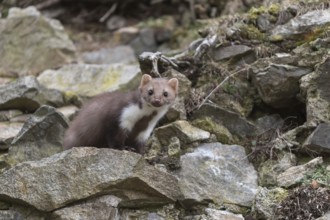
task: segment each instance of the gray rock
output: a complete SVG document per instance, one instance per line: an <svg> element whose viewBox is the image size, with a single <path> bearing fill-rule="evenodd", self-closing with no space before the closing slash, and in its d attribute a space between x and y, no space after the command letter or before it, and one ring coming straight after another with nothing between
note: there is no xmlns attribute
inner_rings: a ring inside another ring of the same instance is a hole
<svg viewBox="0 0 330 220"><path fill-rule="evenodd" d="M66 94L67 98L78 95L91 97L106 91L124 90L131 89L138 85L140 81L139 68L137 65L131 65L117 64L107 65L74 64L70 65L67 65L57 70L45 70L38 78L39 82L48 88L58 89ZM94 85L90 85L92 81Z"/></svg>
<svg viewBox="0 0 330 220"><path fill-rule="evenodd" d="M203 202L212 201L217 204L233 204L241 206L250 207L257 192L257 173L252 165L247 159L247 156L243 147L236 145L223 145L219 143L202 144L192 152L181 156L181 168L178 172L178 175L180 187L184 195L183 204L189 205L192 202Z"/></svg>
<svg viewBox="0 0 330 220"><path fill-rule="evenodd" d="M330 91L328 82L330 81L330 58L328 58L320 64L314 72L303 77L300 82L301 92L302 97L306 97L306 104L307 124L316 125L322 122L330 122L330 108L329 110L330 102Z"/></svg>
<svg viewBox="0 0 330 220"><path fill-rule="evenodd" d="M32 112L34 111L42 105L45 104L56 106L63 105L64 100L62 95L58 90L48 89L40 85L36 78L32 76L26 76L8 84L4 85L0 87L0 110L11 109L19 109L23 111L27 111Z"/></svg>
<svg viewBox="0 0 330 220"><path fill-rule="evenodd" d="M146 206L149 204L158 205L162 205L173 202L182 197L176 178L170 174L162 172L147 164L141 155L126 151L120 151L111 149L84 147L74 148L38 161L30 161L21 163L14 167L3 172L0 176L0 199L5 201L9 200L14 203L19 203L28 204L42 211L51 211L58 209L76 201L97 195L104 194L113 194L122 199L119 206L134 208Z"/></svg>
<svg viewBox="0 0 330 220"><path fill-rule="evenodd" d="M315 130L308 138L304 144L303 147L307 148L310 150L318 152L325 152L330 153L330 123L322 123L318 125L318 126Z"/></svg>
<svg viewBox="0 0 330 220"><path fill-rule="evenodd" d="M245 45L230 45L232 46L220 47L213 49L212 54L213 59L216 61L233 58L239 56L241 56L248 53L252 51L251 47L249 47Z"/></svg>
<svg viewBox="0 0 330 220"><path fill-rule="evenodd" d="M50 106L42 106L30 117L16 136L12 142L8 152L8 163L12 165L16 164L23 161L36 160L46 157L50 156L63 150L62 145L62 141L64 132L68 125L63 115L57 112L56 109Z"/></svg>
<svg viewBox="0 0 330 220"><path fill-rule="evenodd" d="M97 51L85 52L82 54L82 58L85 63L92 64L104 64L125 63L133 63L137 62L137 58L136 57L133 49L129 46L115 46L117 47L109 48L103 48Z"/></svg>
<svg viewBox="0 0 330 220"><path fill-rule="evenodd" d="M254 84L257 89L260 96L263 101L267 104L275 108L280 108L291 107L294 102L297 102L296 97L299 93L299 79L303 76L311 72L313 70L309 68L298 67L287 65L270 64L269 66L263 69L256 69L252 75Z"/></svg>
<svg viewBox="0 0 330 220"><path fill-rule="evenodd" d="M21 129L23 125L23 123L16 123L4 122L0 122L0 150L6 150L9 148L10 144L14 138L19 132Z"/></svg>
<svg viewBox="0 0 330 220"><path fill-rule="evenodd" d="M172 123L165 125L154 130L155 135L163 146L166 146L170 144L170 142L171 138L176 137L180 140L181 143L186 144L190 144L194 142L206 140L210 137L210 133L206 131L200 129L193 126L189 123L189 122L181 120L183 121L176 121Z"/></svg>
<svg viewBox="0 0 330 220"><path fill-rule="evenodd" d="M279 25L272 30L271 34L270 39L278 39L280 35L284 38L296 37L298 35L309 33L314 29L322 27L330 23L330 10L328 9L325 9L321 10L317 10L309 11L306 13L295 17L285 24L281 25Z"/></svg>
<svg viewBox="0 0 330 220"><path fill-rule="evenodd" d="M287 190L278 187L276 188L269 189L261 187L260 186L254 202L253 210L258 213L258 216L262 219L274 219L275 213L275 209L289 194Z"/></svg>
<svg viewBox="0 0 330 220"><path fill-rule="evenodd" d="M322 157L318 157L314 159L305 164L297 166L291 167L282 173L278 175L277 180L279 186L284 187L290 187L296 185L300 181L308 174L310 174L316 170L317 166L323 163L323 161Z"/></svg>
<svg viewBox="0 0 330 220"><path fill-rule="evenodd" d="M205 210L207 215L207 219L210 220L244 220L244 217L240 214L234 214L230 212L226 211L213 209L209 208L206 208Z"/></svg>
<svg viewBox="0 0 330 220"><path fill-rule="evenodd" d="M0 48L0 75L15 77L31 74L36 75L45 70L51 68L56 68L64 64L69 63L76 59L75 51L76 51L75 47L73 43L65 32L63 26L56 20L50 19L43 16L33 8L30 7L25 9L11 9L7 19L0 19L0 45L5 45Z"/></svg>
<svg viewBox="0 0 330 220"><path fill-rule="evenodd" d="M105 195L87 200L74 205L62 208L57 210L52 213L51 218L53 220L89 220L93 219L98 220L120 220L119 212L117 206L121 199L117 197L109 195Z"/></svg>
<svg viewBox="0 0 330 220"><path fill-rule="evenodd" d="M204 104L201 108L193 113L193 119L208 117L212 118L213 121L222 125L227 128L230 132L230 133L235 135L241 138L245 138L254 135L256 131L256 127L253 124L242 117L237 113L227 110L224 109L216 105L212 104Z"/></svg>

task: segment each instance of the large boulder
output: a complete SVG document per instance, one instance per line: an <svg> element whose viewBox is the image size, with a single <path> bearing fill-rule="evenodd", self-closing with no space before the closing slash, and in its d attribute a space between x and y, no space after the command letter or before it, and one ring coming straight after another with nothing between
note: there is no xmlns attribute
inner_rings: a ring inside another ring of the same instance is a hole
<svg viewBox="0 0 330 220"><path fill-rule="evenodd" d="M142 156L133 152L87 147L82 147L71 149L37 161L30 161L21 163L14 167L3 172L0 176L0 200L10 201L14 203L21 203L30 205L42 211L52 211L60 208L77 201L102 194L113 194L122 199L118 206L134 208L146 206L149 204L158 205L173 203L180 198L182 198L179 188L178 181L175 177L167 173L160 171L146 163Z"/></svg>
<svg viewBox="0 0 330 220"><path fill-rule="evenodd" d="M79 64L70 64L72 65L67 65L57 70L47 70L40 74L38 78L40 84L49 88L60 90L66 94L67 98L80 95L80 96L89 97L108 91L121 90L129 90L137 86L140 81L140 70L138 65L119 64L105 65ZM91 87L91 81L93 84Z"/></svg>
<svg viewBox="0 0 330 220"><path fill-rule="evenodd" d="M76 51L75 47L73 43L65 32L63 26L56 20L50 19L43 16L34 7L30 7L23 9L13 8L9 10L8 18L4 19L0 19L0 46L0 76L7 76L16 77L31 74L36 75L45 70L51 68L55 68L67 63L70 63L76 59L75 51Z"/></svg>
<svg viewBox="0 0 330 220"><path fill-rule="evenodd" d="M255 196L257 192L257 173L252 164L247 160L247 156L243 147L236 145L223 145L220 143L211 143L201 145L192 152L181 156L181 168L178 172L179 184L184 196L183 204L189 205L191 203L195 203L211 201L218 204L232 204L240 206L251 207Z"/></svg>

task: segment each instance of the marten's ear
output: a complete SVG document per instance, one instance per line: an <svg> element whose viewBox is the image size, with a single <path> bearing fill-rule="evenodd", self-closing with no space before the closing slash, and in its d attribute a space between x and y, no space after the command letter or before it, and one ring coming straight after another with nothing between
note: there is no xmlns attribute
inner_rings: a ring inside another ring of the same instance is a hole
<svg viewBox="0 0 330 220"><path fill-rule="evenodd" d="M177 78L172 78L168 81L168 84L174 91L176 95L178 92L178 90L179 82Z"/></svg>
<svg viewBox="0 0 330 220"><path fill-rule="evenodd" d="M152 81L152 77L150 75L146 74L145 73L142 77L140 84L140 88L141 88L145 85L151 81Z"/></svg>

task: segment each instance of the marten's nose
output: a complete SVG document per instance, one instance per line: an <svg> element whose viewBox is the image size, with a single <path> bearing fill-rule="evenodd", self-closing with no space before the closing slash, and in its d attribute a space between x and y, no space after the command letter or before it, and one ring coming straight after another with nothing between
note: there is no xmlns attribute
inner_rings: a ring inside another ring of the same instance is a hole
<svg viewBox="0 0 330 220"><path fill-rule="evenodd" d="M156 107L160 107L161 105L161 100L160 99L156 99L152 101L152 105Z"/></svg>

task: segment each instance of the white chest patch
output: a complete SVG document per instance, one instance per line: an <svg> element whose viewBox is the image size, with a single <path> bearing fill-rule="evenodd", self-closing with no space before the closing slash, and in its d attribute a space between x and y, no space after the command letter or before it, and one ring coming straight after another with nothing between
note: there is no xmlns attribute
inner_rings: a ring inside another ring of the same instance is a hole
<svg viewBox="0 0 330 220"><path fill-rule="evenodd" d="M139 105L135 104L131 104L123 109L122 113L119 120L120 126L120 127L128 132L131 132L133 128L138 121L145 116L151 115L156 109L157 113L150 121L147 128L139 133L137 137L137 141L141 142L145 142L149 137L150 135L160 118L164 116L167 111L169 107L170 106L165 106L158 108L153 108L145 105L141 110L139 107Z"/></svg>

